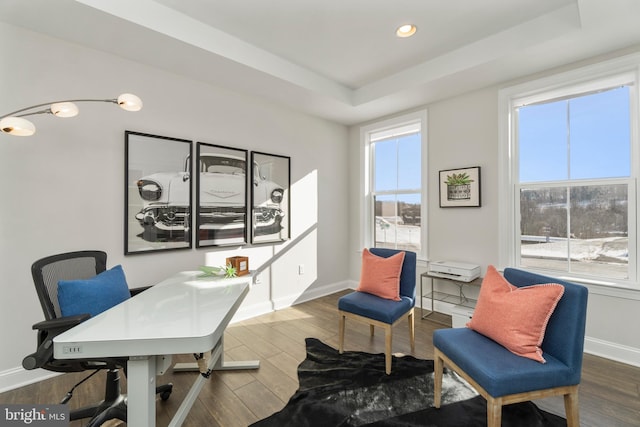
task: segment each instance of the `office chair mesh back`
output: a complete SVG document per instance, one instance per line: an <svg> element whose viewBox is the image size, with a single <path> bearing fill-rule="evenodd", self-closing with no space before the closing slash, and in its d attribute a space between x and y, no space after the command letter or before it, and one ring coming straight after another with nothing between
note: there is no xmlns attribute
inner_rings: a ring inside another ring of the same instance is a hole
<svg viewBox="0 0 640 427"><path fill-rule="evenodd" d="M61 280L66 280L89 279L106 270L106 253L101 251L80 251L56 255L41 259L32 265L32 275L41 305L44 313L47 320L58 318L62 316L58 301L58 282Z"/></svg>

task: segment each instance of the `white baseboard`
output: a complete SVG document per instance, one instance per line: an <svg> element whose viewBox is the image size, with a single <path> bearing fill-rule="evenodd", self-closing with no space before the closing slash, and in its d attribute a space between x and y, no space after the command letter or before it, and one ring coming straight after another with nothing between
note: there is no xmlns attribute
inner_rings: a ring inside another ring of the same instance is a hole
<svg viewBox="0 0 640 427"><path fill-rule="evenodd" d="M349 289L351 285L351 281L343 281L319 287L313 288L313 289L273 300L273 306L274 310L279 310L285 308L331 294L342 290Z"/></svg>
<svg viewBox="0 0 640 427"><path fill-rule="evenodd" d="M640 349L598 339L589 337L585 337L585 352L590 354L609 359L634 366L640 367Z"/></svg>
<svg viewBox="0 0 640 427"><path fill-rule="evenodd" d="M272 302L268 301L240 308L235 314L232 319L230 323L233 324L233 323L252 318L260 315L269 313L273 311Z"/></svg>
<svg viewBox="0 0 640 427"><path fill-rule="evenodd" d="M26 370L20 367L0 372L0 393L1 393L28 385L34 383L48 379L61 374L56 372L47 371L42 369Z"/></svg>

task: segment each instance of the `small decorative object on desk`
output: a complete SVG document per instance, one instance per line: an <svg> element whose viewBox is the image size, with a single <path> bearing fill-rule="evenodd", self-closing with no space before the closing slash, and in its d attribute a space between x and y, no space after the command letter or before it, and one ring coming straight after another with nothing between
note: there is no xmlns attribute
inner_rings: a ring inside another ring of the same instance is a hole
<svg viewBox="0 0 640 427"><path fill-rule="evenodd" d="M226 258L226 262L228 266L230 265L235 268L237 276L241 276L249 274L249 262L248 257L236 256L232 257Z"/></svg>
<svg viewBox="0 0 640 427"><path fill-rule="evenodd" d="M236 268L229 264L223 267L203 266L198 267L203 273L200 277L207 276L224 276L227 278L237 277L237 273Z"/></svg>

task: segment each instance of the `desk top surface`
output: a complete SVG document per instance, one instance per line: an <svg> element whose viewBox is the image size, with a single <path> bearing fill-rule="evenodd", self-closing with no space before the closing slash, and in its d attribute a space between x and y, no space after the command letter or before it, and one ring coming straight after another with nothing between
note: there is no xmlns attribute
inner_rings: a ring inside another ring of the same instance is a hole
<svg viewBox="0 0 640 427"><path fill-rule="evenodd" d="M58 359L69 359L78 358L140 356L205 352L212 349L218 341L249 290L252 279L251 275L234 278L201 277L202 271L180 272L143 292L54 338L54 357Z"/></svg>

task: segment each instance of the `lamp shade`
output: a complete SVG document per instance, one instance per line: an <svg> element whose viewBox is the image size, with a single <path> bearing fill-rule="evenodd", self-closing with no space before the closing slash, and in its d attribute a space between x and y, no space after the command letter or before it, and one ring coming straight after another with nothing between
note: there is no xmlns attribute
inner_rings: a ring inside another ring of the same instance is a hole
<svg viewBox="0 0 640 427"><path fill-rule="evenodd" d="M63 117L63 118L76 116L78 113L78 107L74 103L70 102L61 102L57 103L53 103L50 107L51 113L58 117Z"/></svg>
<svg viewBox="0 0 640 427"><path fill-rule="evenodd" d="M35 126L29 121L23 118L19 117L6 117L0 120L0 129L2 132L17 136L29 136L35 134Z"/></svg>
<svg viewBox="0 0 640 427"><path fill-rule="evenodd" d="M127 111L137 111L141 110L143 105L141 99L137 96L129 93L125 93L120 95L117 99L117 102L120 107Z"/></svg>

